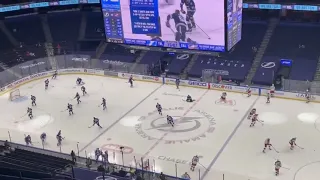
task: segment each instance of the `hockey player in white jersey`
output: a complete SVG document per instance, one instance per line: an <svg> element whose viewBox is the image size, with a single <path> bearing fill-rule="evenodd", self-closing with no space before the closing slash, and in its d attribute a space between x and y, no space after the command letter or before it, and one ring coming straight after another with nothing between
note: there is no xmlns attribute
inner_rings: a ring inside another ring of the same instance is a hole
<svg viewBox="0 0 320 180"><path fill-rule="evenodd" d="M247 86L246 93L248 98L249 97L251 96L251 90L250 86Z"/></svg>
<svg viewBox="0 0 320 180"><path fill-rule="evenodd" d="M269 104L270 103L271 93L267 93L267 99L266 103Z"/></svg>
<svg viewBox="0 0 320 180"><path fill-rule="evenodd" d="M174 126L174 122L172 116L167 115L167 123L171 125L173 128Z"/></svg>
<svg viewBox="0 0 320 180"><path fill-rule="evenodd" d="M275 175L278 176L280 172L280 168L282 167L282 164L280 160L276 160L275 165L274 163L275 167Z"/></svg>
<svg viewBox="0 0 320 180"><path fill-rule="evenodd" d="M194 171L194 170L196 166L199 161L199 156L197 155L193 157L192 160L190 170L193 171Z"/></svg>
<svg viewBox="0 0 320 180"><path fill-rule="evenodd" d="M226 101L227 93L225 92L223 92L220 99L222 101Z"/></svg>
<svg viewBox="0 0 320 180"><path fill-rule="evenodd" d="M270 91L269 92L271 97L274 97L275 89L275 87L273 83L271 87L270 86Z"/></svg>
<svg viewBox="0 0 320 180"><path fill-rule="evenodd" d="M291 151L292 150L293 150L295 146L299 146L296 144L296 139L298 138L295 137L293 138L289 141Z"/></svg>
<svg viewBox="0 0 320 180"><path fill-rule="evenodd" d="M271 149L272 145L270 141L270 138L267 138L264 143L264 147L263 152L264 154L267 147L269 148L269 150L273 150Z"/></svg>

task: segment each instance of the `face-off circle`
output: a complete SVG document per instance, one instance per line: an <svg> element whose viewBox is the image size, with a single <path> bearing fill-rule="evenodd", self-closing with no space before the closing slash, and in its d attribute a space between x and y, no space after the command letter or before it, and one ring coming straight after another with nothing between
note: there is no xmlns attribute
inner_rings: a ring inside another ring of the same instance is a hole
<svg viewBox="0 0 320 180"><path fill-rule="evenodd" d="M215 101L215 104L219 105L228 106L235 106L236 105L236 101L231 99L223 100L219 99Z"/></svg>

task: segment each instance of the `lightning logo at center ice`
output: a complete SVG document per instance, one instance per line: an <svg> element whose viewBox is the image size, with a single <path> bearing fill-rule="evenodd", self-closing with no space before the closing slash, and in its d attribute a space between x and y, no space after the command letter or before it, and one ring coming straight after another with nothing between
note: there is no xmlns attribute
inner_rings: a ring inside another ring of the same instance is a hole
<svg viewBox="0 0 320 180"><path fill-rule="evenodd" d="M188 123L189 124L195 122L195 124L193 127L186 129L176 130L178 129L172 129L170 124L166 123L156 124L157 121L160 120L163 122L166 122L162 119L164 119L164 117L161 117L154 120L150 123L151 128L145 130L151 130L156 129L160 131L168 132L168 131L176 133L192 131L198 129L201 125L201 124L198 120L198 119L202 119L202 117L188 117L174 116L176 120L177 119L179 120L174 123L179 124L184 124Z"/></svg>

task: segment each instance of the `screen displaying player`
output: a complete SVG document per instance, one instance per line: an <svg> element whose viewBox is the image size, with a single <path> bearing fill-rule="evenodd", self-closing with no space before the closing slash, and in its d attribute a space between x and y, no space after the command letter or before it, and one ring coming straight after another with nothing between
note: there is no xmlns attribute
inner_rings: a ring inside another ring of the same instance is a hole
<svg viewBox="0 0 320 180"><path fill-rule="evenodd" d="M107 41L111 42L122 43L137 45L156 46L163 47L217 51L224 51L225 45L225 5L224 0L138 0L102 0L102 7L104 14Z"/></svg>

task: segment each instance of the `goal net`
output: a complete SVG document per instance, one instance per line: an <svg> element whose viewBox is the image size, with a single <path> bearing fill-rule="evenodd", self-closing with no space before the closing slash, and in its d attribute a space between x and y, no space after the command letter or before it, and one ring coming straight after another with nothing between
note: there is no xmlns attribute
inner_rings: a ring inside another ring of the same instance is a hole
<svg viewBox="0 0 320 180"><path fill-rule="evenodd" d="M14 90L10 92L9 100L12 101L20 97L20 90L18 89L14 89Z"/></svg>
<svg viewBox="0 0 320 180"><path fill-rule="evenodd" d="M218 76L227 75L229 75L229 72L225 70L208 69L203 69L202 72L202 81L209 83L217 83Z"/></svg>

